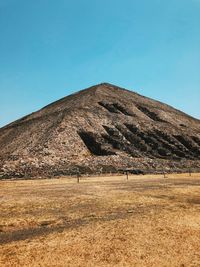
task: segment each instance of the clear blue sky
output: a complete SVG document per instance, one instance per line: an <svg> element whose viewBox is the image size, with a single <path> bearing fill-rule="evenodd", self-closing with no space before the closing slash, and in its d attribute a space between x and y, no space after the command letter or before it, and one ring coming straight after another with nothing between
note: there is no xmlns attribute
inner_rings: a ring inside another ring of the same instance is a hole
<svg viewBox="0 0 200 267"><path fill-rule="evenodd" d="M200 119L200 0L80 0L0 0L0 127L20 117L36 110L51 102L76 91L101 82L107 82L128 88L150 97L160 100L176 107Z"/></svg>

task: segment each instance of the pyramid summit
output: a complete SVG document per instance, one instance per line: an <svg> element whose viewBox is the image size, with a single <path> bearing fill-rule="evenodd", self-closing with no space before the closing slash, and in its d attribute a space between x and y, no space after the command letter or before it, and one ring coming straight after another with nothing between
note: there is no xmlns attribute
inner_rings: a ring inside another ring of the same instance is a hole
<svg viewBox="0 0 200 267"><path fill-rule="evenodd" d="M170 106L130 91L108 83L102 83L63 98L0 129L0 176L5 177L29 177L63 175L71 174L77 169L82 173L96 173L100 171L109 172L127 168L144 172L156 172L160 170L182 171L191 167L196 168L200 167L200 121Z"/></svg>

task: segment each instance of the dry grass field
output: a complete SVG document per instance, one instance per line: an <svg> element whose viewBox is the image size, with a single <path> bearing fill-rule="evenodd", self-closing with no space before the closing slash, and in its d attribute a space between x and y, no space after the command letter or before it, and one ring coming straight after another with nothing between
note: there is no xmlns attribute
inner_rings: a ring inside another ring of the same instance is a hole
<svg viewBox="0 0 200 267"><path fill-rule="evenodd" d="M147 266L151 267L174 266L183 267L194 266L200 266L200 174L192 174L191 178L188 174L170 174L166 179L161 175L130 176L128 182L125 176L98 177L82 178L78 185L75 178L66 178L42 180L0 181L0 266L82 266Z"/></svg>

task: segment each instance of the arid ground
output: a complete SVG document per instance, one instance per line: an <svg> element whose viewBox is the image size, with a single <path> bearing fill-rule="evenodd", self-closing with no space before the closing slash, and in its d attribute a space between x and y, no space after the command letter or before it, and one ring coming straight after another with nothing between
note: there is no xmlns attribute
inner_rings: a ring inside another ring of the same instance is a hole
<svg viewBox="0 0 200 267"><path fill-rule="evenodd" d="M200 266L200 174L169 174L166 179L161 175L130 176L128 182L125 176L95 177L81 178L80 183L76 183L76 178L66 178L42 180L0 181L0 266L94 266L147 266L151 267L172 266L186 267L191 266Z"/></svg>

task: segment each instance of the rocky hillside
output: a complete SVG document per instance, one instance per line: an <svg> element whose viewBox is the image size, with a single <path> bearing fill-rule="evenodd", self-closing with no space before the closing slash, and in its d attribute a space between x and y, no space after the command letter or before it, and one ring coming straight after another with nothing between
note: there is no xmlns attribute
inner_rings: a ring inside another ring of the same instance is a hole
<svg viewBox="0 0 200 267"><path fill-rule="evenodd" d="M162 103L107 83L103 83L70 95L0 129L0 177L25 177L50 176L74 173L78 170L82 173L90 173L107 172L128 169L155 172L160 170L173 171L182 171L189 168L200 168L200 121L182 112Z"/></svg>

